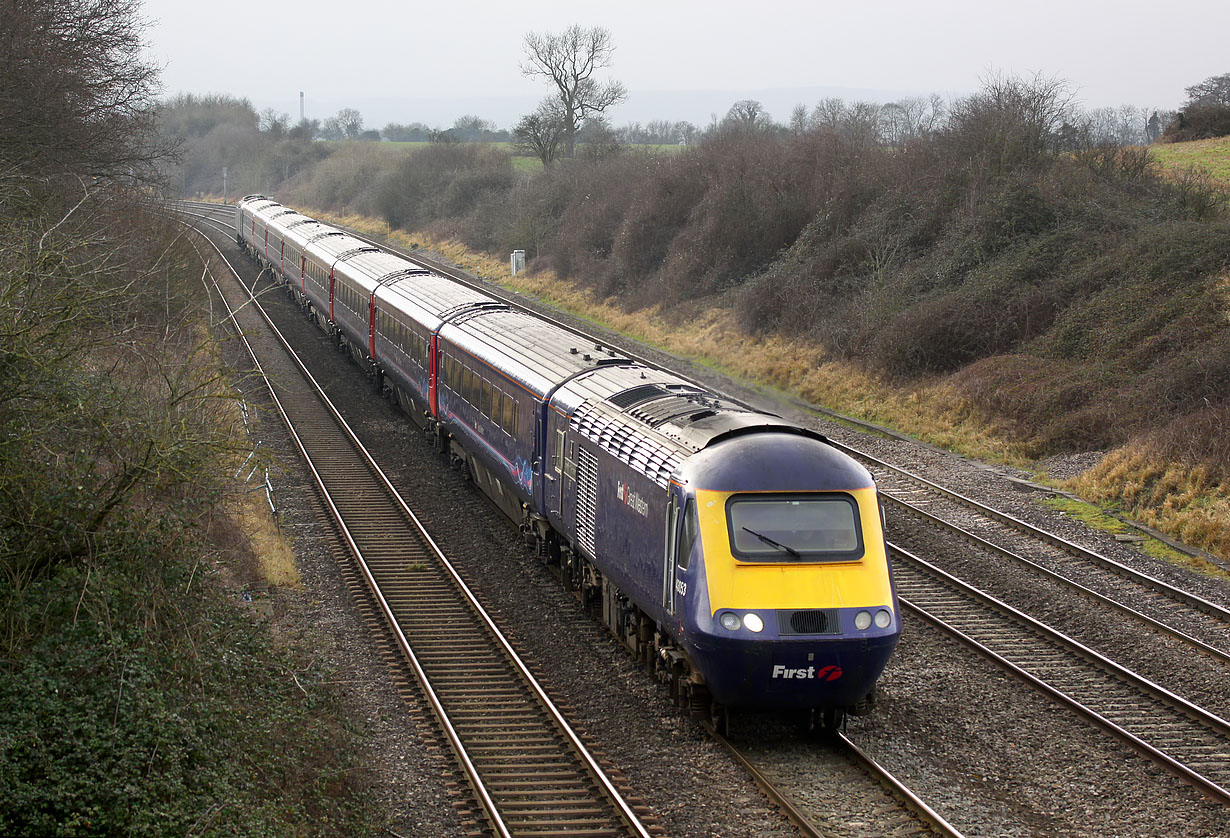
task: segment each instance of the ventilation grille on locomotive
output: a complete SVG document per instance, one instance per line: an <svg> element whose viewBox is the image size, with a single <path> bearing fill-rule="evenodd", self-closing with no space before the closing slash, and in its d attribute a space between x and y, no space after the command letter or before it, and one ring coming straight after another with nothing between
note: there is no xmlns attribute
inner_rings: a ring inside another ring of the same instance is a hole
<svg viewBox="0 0 1230 838"><path fill-rule="evenodd" d="M651 399L660 398L671 393L664 387L657 383L635 386L610 396L608 401L621 409L626 409L634 405Z"/></svg>
<svg viewBox="0 0 1230 838"><path fill-rule="evenodd" d="M841 630L839 613L839 609L814 609L796 611L778 610L779 631L780 635L840 634Z"/></svg>
<svg viewBox="0 0 1230 838"><path fill-rule="evenodd" d="M576 528L578 544L590 558L596 556L595 543L597 493L597 457L590 452L578 446L577 453L576 494Z"/></svg>

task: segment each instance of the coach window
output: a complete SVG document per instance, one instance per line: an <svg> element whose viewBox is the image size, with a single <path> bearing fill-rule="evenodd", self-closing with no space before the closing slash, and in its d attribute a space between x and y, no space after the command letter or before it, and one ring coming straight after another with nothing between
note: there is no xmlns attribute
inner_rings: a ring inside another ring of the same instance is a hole
<svg viewBox="0 0 1230 838"><path fill-rule="evenodd" d="M505 393L503 401L503 427L510 436L515 436L516 408L516 402L509 393Z"/></svg>
<svg viewBox="0 0 1230 838"><path fill-rule="evenodd" d="M492 395L490 382L484 378L481 383L480 408L480 412L488 417L491 416L491 399Z"/></svg>

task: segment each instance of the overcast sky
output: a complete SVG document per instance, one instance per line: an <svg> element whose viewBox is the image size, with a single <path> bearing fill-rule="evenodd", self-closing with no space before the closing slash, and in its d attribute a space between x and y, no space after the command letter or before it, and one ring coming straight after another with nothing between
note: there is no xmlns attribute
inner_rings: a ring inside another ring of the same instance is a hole
<svg viewBox="0 0 1230 838"><path fill-rule="evenodd" d="M1070 80L1084 107L1129 105L1172 109L1184 100L1183 88L1230 70L1230 2L1226 0L1034 0L1006 3L995 0L743 0L611 0L605 3L522 0L518 2L326 0L217 0L205 7L176 0L144 0L151 57L162 66L165 93L230 93L299 118L299 91L305 91L307 117L326 118L347 105L362 110L368 127L415 120L445 127L462 114L475 113L506 128L548 92L541 82L520 75L523 36L530 31L559 31L573 23L608 27L617 46L608 76L626 84L630 99L612 114L612 123L682 118L702 125L740 98L759 98L781 122L795 103L809 104L826 94L881 101L936 92L947 98L972 93L989 70Z"/></svg>

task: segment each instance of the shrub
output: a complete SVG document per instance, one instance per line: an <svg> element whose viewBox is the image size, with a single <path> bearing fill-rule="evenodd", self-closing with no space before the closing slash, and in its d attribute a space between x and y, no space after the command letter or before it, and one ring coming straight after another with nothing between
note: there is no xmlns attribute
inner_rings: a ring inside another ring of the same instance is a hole
<svg viewBox="0 0 1230 838"><path fill-rule="evenodd" d="M1173 121L1166 127L1161 138L1163 142L1182 142L1230 135L1230 104L1218 103L1190 104L1182 111L1178 113Z"/></svg>

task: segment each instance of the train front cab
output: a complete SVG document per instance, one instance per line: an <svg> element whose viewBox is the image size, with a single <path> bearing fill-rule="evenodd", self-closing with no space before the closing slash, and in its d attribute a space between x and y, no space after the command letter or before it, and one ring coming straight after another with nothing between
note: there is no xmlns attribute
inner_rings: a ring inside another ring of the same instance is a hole
<svg viewBox="0 0 1230 838"><path fill-rule="evenodd" d="M778 432L745 435L714 444L688 460L672 485L667 524L675 535L668 547L668 608L691 658L704 671L709 692L720 705L822 711L831 719L868 709L870 695L900 636L899 611L888 563L877 496L871 477L862 467L814 437Z"/></svg>

